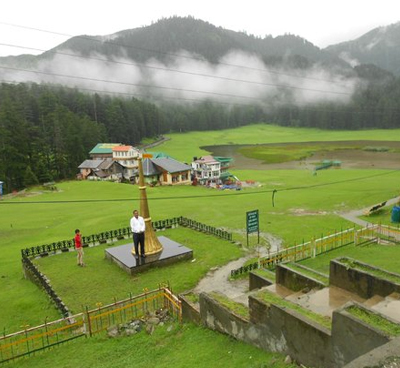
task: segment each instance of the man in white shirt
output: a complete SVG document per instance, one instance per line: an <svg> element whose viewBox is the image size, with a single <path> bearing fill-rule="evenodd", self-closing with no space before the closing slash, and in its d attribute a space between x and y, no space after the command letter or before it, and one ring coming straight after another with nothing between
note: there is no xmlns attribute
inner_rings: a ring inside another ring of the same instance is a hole
<svg viewBox="0 0 400 368"><path fill-rule="evenodd" d="M138 212L139 211L135 210L133 212L133 216L130 221L130 224L133 235L133 239L135 251L135 258L138 259L139 255L139 243L140 245L140 256L145 259L145 243L144 245L145 239L145 222L143 218L144 217L139 216Z"/></svg>

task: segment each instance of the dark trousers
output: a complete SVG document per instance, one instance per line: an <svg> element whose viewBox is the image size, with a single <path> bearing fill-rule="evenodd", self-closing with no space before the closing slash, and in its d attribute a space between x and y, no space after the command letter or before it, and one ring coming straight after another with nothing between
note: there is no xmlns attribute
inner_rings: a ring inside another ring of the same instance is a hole
<svg viewBox="0 0 400 368"><path fill-rule="evenodd" d="M135 251L136 256L137 255L139 255L139 243L140 245L140 255L145 255L145 246L144 244L145 240L145 236L144 232L142 233L133 233L133 239Z"/></svg>

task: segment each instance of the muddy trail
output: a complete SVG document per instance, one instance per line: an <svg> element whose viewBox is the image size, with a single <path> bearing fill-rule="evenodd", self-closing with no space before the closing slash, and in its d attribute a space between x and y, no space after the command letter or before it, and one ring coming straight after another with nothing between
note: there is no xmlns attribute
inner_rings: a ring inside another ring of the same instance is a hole
<svg viewBox="0 0 400 368"><path fill-rule="evenodd" d="M247 277L246 279L229 280L231 272L231 270L241 268L249 259L267 256L270 252L274 252L281 248L282 244L281 240L267 233L260 233L260 238L267 242L269 246L262 246L246 250L247 254L239 259L232 261L225 265L218 268L211 269L192 291L196 294L203 292L209 292L216 291L221 293L231 299L246 305L248 304L248 296L249 290Z"/></svg>

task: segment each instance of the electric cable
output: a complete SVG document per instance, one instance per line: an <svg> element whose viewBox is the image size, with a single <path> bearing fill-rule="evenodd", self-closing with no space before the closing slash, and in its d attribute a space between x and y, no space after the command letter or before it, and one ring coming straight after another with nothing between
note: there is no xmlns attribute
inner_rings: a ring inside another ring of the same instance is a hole
<svg viewBox="0 0 400 368"><path fill-rule="evenodd" d="M280 189L280 190L275 189L250 192L237 191L228 193L219 193L212 195L200 195L182 196L154 197L148 199L152 201L165 200L170 200L203 199L220 197L233 196L256 195L270 193L274 196L279 192L298 190L307 190L313 188L328 186L333 185L354 182L389 175L400 172L400 170L391 170L391 171L350 179L345 179L327 183L322 183L304 186L298 186ZM113 199L96 199L76 200L54 201L20 201L16 202L12 201L0 201L0 205L38 204L54 204L75 203L118 202L137 201L137 198L121 198L119 199L115 198Z"/></svg>
<svg viewBox="0 0 400 368"><path fill-rule="evenodd" d="M31 27L4 22L0 22L0 24L23 29L33 30L39 32L57 35L65 37L82 39L103 44L109 44L113 46L117 46L129 49L145 51L154 54L158 54L162 55L205 62L203 58L192 56L192 55L163 52L159 50L149 49L142 47L123 44L104 39L104 37L89 36L84 36L82 35L76 36L69 34L45 30L35 27ZM337 83L337 81L326 79L314 78L295 75L269 69L249 67L250 66L220 62L217 64L226 66L240 68L253 71L270 73L280 75L315 81L322 81L332 83ZM34 50L38 51L49 52L52 50L45 50L9 44L4 44L4 46L21 48Z"/></svg>

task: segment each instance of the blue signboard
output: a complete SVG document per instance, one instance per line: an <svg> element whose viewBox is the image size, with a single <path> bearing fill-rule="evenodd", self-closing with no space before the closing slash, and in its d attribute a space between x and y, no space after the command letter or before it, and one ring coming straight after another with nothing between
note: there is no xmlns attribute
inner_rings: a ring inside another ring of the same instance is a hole
<svg viewBox="0 0 400 368"><path fill-rule="evenodd" d="M3 183L4 182L0 181L0 198L3 194Z"/></svg>

